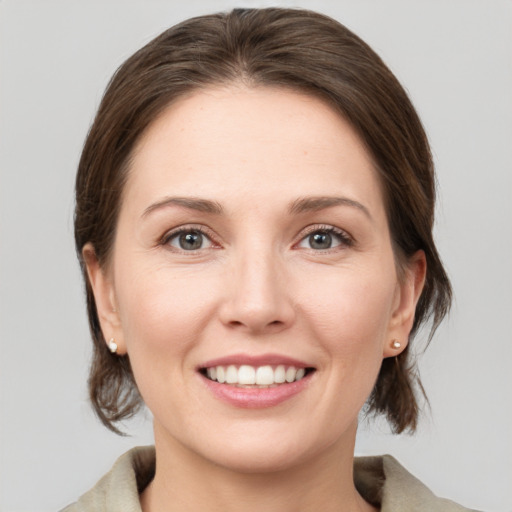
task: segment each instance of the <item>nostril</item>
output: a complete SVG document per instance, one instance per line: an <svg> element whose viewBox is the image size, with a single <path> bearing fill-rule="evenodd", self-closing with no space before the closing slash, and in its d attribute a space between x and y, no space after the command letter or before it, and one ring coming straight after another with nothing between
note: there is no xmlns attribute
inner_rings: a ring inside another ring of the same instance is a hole
<svg viewBox="0 0 512 512"><path fill-rule="evenodd" d="M229 326L233 328L241 328L246 327L252 330L266 330L273 331L281 329L285 326L285 322L278 320L271 321L267 323L263 322L260 323L255 321L251 321L245 322L238 320L232 320L228 322Z"/></svg>
<svg viewBox="0 0 512 512"><path fill-rule="evenodd" d="M250 297L245 297L245 300L235 300L236 296L233 300L226 300L222 306L219 314L221 320L224 325L232 329L246 329L252 332L262 332L267 331L276 332L287 327L293 323L294 315L294 310L290 303L284 300L277 304L273 304L271 300L259 300L261 301L250 300Z"/></svg>

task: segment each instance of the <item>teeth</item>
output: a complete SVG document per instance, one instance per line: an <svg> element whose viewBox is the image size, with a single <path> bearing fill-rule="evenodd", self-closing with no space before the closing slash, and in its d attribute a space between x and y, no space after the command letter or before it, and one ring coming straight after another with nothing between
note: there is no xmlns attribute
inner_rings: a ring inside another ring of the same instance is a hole
<svg viewBox="0 0 512 512"><path fill-rule="evenodd" d="M285 382L286 378L286 371L284 365L280 365L275 369L274 374L274 381L279 384Z"/></svg>
<svg viewBox="0 0 512 512"><path fill-rule="evenodd" d="M275 383L274 378L274 372L271 366L263 366L257 368L256 373L256 384L261 385L270 385Z"/></svg>
<svg viewBox="0 0 512 512"><path fill-rule="evenodd" d="M296 376L296 372L295 368L291 367L287 369L285 375L286 382L290 383L294 381Z"/></svg>
<svg viewBox="0 0 512 512"><path fill-rule="evenodd" d="M243 365L239 367L232 365L226 367L220 366L207 368L206 373L209 379L215 381L232 385L247 386L260 386L264 387L273 386L278 384L289 383L300 380L304 377L306 372L305 368L286 367L282 364L274 368L268 365L257 367L253 367L249 365Z"/></svg>
<svg viewBox="0 0 512 512"><path fill-rule="evenodd" d="M231 365L227 368L225 380L227 384L234 384L238 382L238 372L236 367L232 365Z"/></svg>
<svg viewBox="0 0 512 512"><path fill-rule="evenodd" d="M238 373L238 383L244 385L252 385L256 383L256 371L252 366L244 365L239 368Z"/></svg>
<svg viewBox="0 0 512 512"><path fill-rule="evenodd" d="M225 376L225 371L223 367L221 366L217 367L216 368L217 380L219 383L223 383L226 381Z"/></svg>

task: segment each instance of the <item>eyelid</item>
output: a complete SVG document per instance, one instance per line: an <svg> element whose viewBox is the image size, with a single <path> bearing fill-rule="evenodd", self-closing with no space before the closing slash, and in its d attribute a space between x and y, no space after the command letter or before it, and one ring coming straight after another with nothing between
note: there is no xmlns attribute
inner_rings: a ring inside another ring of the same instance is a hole
<svg viewBox="0 0 512 512"><path fill-rule="evenodd" d="M171 247L174 251L187 253L191 253L214 248L219 248L222 246L215 240L218 238L214 231L206 226L199 224L183 224L167 231L161 236L158 242L159 245ZM355 243L354 238L345 230L329 224L313 224L304 228L299 234L293 246L295 248L312 233L319 232L326 232L335 235L340 241L341 247L352 247ZM183 233L193 232L191 231L199 232L209 240L212 246L204 249L199 249L195 251L186 251L169 245L170 240ZM338 246L332 248L323 250L326 252L333 250L337 250ZM322 252L322 250L314 249L310 249L316 252Z"/></svg>
<svg viewBox="0 0 512 512"><path fill-rule="evenodd" d="M310 235L316 232L325 232L337 236L340 240L340 246L343 248L354 246L355 242L354 238L345 230L329 224L314 224L303 229L298 236L298 240L294 243L294 247L296 247ZM338 246L331 248L322 250L316 249L310 249L316 252L326 252L335 250L339 250Z"/></svg>
<svg viewBox="0 0 512 512"><path fill-rule="evenodd" d="M220 244L215 239L217 238L215 233L209 228L203 225L197 224L184 224L171 229L165 232L159 240L158 245L171 247L175 252L191 253L214 248L220 248ZM206 248L188 251L182 250L169 244L170 240L181 234L190 232L199 232L209 240L212 245Z"/></svg>

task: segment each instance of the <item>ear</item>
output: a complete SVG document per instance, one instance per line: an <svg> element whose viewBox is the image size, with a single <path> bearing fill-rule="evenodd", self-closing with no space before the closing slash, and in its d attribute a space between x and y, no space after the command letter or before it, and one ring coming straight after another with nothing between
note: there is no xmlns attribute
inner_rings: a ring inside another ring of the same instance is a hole
<svg viewBox="0 0 512 512"><path fill-rule="evenodd" d="M392 314L389 325L388 336L384 344L383 353L383 358L396 356L406 348L414 320L416 306L424 286L426 273L426 260L424 251L419 250L407 261L404 271L397 285L394 301ZM393 347L393 339L401 343L399 348Z"/></svg>
<svg viewBox="0 0 512 512"><path fill-rule="evenodd" d="M120 317L117 307L113 280L106 269L102 268L98 260L93 245L87 242L82 251L83 258L86 265L89 280L94 296L99 320L104 339L107 343L110 339L114 338L118 348L116 354L121 355L126 353L125 345L122 333Z"/></svg>

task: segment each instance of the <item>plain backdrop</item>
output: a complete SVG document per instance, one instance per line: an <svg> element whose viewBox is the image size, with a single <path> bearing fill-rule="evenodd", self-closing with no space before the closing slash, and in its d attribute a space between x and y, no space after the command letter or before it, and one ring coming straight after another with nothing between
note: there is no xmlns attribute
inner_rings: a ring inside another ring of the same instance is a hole
<svg viewBox="0 0 512 512"><path fill-rule="evenodd" d="M487 512L511 511L512 453L512 161L512 2L495 0L428 0L248 1L195 0L179 1L5 0L0 2L0 394L0 508L1 512L54 511L77 499L109 468L117 456L133 445L152 443L149 412L126 426L133 436L121 439L100 426L88 405L86 383L90 346L82 288L72 237L74 175L83 141L108 79L125 58L168 26L188 17L233 7L298 6L317 9L341 21L372 45L407 88L426 126L435 156L440 190L436 236L455 290L454 310L421 358L420 368L431 405L416 436L392 436L381 422L362 427L358 437L357 454L391 453L438 494Z"/></svg>

